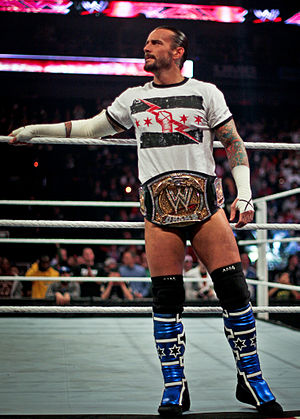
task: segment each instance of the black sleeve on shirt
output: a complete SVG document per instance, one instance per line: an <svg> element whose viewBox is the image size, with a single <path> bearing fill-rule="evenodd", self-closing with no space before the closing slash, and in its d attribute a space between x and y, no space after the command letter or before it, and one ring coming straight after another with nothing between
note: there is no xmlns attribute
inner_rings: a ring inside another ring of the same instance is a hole
<svg viewBox="0 0 300 419"><path fill-rule="evenodd" d="M231 116L222 122L218 124L214 127L212 129L214 130L219 128L234 118L233 117L231 114Z"/></svg>
<svg viewBox="0 0 300 419"><path fill-rule="evenodd" d="M106 109L106 115L109 121L111 120L111 121L122 129L125 130L129 130L121 124L112 117Z"/></svg>

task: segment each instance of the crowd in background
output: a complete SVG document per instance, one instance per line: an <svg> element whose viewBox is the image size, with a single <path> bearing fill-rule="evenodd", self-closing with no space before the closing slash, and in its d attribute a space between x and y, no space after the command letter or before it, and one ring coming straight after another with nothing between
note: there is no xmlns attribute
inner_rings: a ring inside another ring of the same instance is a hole
<svg viewBox="0 0 300 419"><path fill-rule="evenodd" d="M116 201L137 201L139 187L136 152L135 148L128 146L99 146L78 147L40 145L32 147L11 147L8 155L10 160L3 161L2 170L5 165L8 169L2 171L2 199L24 199ZM140 300L151 298L151 282L116 281L116 277L150 277L144 246L99 246L77 250L61 248L57 249L54 253L41 255L25 253L1 257L0 274L15 277L19 275L57 277L113 277L113 280L88 282L82 281L32 281L0 281L0 298L39 298L54 299L57 304L69 304L71 299L96 297L106 300ZM258 197L296 188L300 182L300 152L275 150L257 151L248 150L251 169L251 180L253 196ZM81 119L95 114L110 103L106 98L104 102L77 104L70 108L43 107L40 103L23 105L16 104L2 110L1 132L9 132L18 126L33 123L58 122L70 119ZM112 208L46 207L28 206L22 207L22 217L20 217L20 207L1 207L4 218L69 220L86 219L125 221L143 221L138 208ZM280 121L267 115L259 121L236 120L239 132L245 141L282 142L299 143L300 132L295 121ZM201 262L188 250L184 266L184 275L188 278L193 278L196 282L186 282L187 300L216 300L212 282ZM271 201L268 205L268 222L289 223L298 223L300 219L300 205L299 194L283 199ZM215 149L216 173L222 177L227 213L236 193L229 166L223 149ZM294 247L288 264L275 272L271 279L284 284L300 285L299 248ZM245 275L251 279L256 278L256 271L247 254L241 250ZM299 298L299 293L275 289L270 289L270 299ZM52 231L18 229L18 235L41 237L57 235ZM138 231L111 231L109 237L142 238L142 233ZM89 237L107 237L107 232L90 232ZM255 299L255 286L249 285L251 296ZM12 237L16 232L12 229L6 233ZM124 137L133 137L135 133L127 132ZM78 235L78 231L69 232L65 234ZM9 168L14 163L14 171Z"/></svg>
<svg viewBox="0 0 300 419"><path fill-rule="evenodd" d="M30 266L23 266L23 270L11 262L5 257L0 257L0 276L10 276L11 280L0 280L0 299L7 298L13 299L18 298L46 299L55 301L59 305L70 304L73 299L95 297L102 300L125 301L137 300L142 301L152 297L151 290L150 272L148 268L146 255L142 248L137 252L137 248L124 251L122 255L118 254L117 248L113 246L103 264L95 260L95 254L92 248L83 248L81 256L68 255L67 249L57 246L57 253L52 260L49 255L43 254ZM190 252L185 255L183 274L185 279L186 301L217 301L211 278L204 265ZM290 255L287 264L282 271L276 273L275 282L286 285L300 285L300 261L298 255ZM299 291L282 289L274 287L269 289L269 298L277 301L296 300L300 299ZM247 253L241 253L243 271L247 279L257 279L255 264L251 264ZM255 302L256 292L256 285L248 284L251 298ZM28 281L19 281L18 276L23 274L34 279ZM34 277L44 277L44 281L39 278L35 281ZM146 278L145 282L140 278Z"/></svg>

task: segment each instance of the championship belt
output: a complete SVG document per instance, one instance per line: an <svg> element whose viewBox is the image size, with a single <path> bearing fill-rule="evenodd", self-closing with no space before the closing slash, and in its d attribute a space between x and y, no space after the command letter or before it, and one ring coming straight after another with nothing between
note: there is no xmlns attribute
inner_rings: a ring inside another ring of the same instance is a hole
<svg viewBox="0 0 300 419"><path fill-rule="evenodd" d="M205 220L215 212L216 208L221 206L224 201L221 182L221 179L203 174L187 172L171 172L173 173L163 175L148 182L140 188L140 199L141 213L150 221L156 224L163 225L169 225L186 226L193 223Z"/></svg>

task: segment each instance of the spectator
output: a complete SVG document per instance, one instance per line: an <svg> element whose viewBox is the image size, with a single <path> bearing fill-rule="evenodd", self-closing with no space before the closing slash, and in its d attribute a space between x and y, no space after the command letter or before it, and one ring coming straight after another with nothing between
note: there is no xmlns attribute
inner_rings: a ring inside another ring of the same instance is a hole
<svg viewBox="0 0 300 419"><path fill-rule="evenodd" d="M257 279L256 269L255 268L251 263L250 259L247 253L243 253L239 256L241 257L242 268L246 279ZM255 299L256 292L256 288L257 287L252 284L247 283L247 284L250 294L251 299Z"/></svg>
<svg viewBox="0 0 300 419"><path fill-rule="evenodd" d="M50 266L50 259L48 255L42 255L38 261L32 264L30 268L27 271L25 275L30 277L32 276L55 277L59 276L59 272ZM32 286L32 292L31 294L32 298L42 299L45 298L48 287L54 281L46 281L36 280L38 281L33 281Z"/></svg>
<svg viewBox="0 0 300 419"><path fill-rule="evenodd" d="M61 248L59 244L57 244L56 247L57 247L57 251L56 256L52 259L51 264L52 267L58 270L62 266L68 266L68 256L67 251L65 248Z"/></svg>
<svg viewBox="0 0 300 419"><path fill-rule="evenodd" d="M101 298L105 300L109 299L114 300L119 300L119 299L123 300L125 299L129 300L133 300L133 296L131 292L128 288L126 283L122 281L109 281L107 285L102 288L103 290L101 297ZM120 277L120 273L116 270L115 271L114 269L109 272L108 276L113 278Z"/></svg>
<svg viewBox="0 0 300 419"><path fill-rule="evenodd" d="M125 251L122 260L124 264L120 266L120 273L122 277L146 277L146 271L144 267L140 265L134 263L134 256L130 251ZM130 289L135 299L140 299L149 296L150 288L150 283L146 282L130 282Z"/></svg>
<svg viewBox="0 0 300 419"><path fill-rule="evenodd" d="M110 273L112 271L113 271L117 272L118 270L117 262L115 258L111 257L108 257L104 262L104 270L107 274L108 277Z"/></svg>
<svg viewBox="0 0 300 419"><path fill-rule="evenodd" d="M199 298L203 300L216 300L217 298L215 292L213 288L213 283L211 278L207 271L205 266L199 259L199 264L195 267L188 270L184 276L191 277L199 279L199 283L194 283L194 288L196 292L194 295L194 298ZM192 256L188 255L184 258L190 257ZM185 286L188 284L186 282ZM187 263L189 262L184 262Z"/></svg>
<svg viewBox="0 0 300 419"><path fill-rule="evenodd" d="M141 264L145 269L147 278L148 277L151 277L150 272L148 264L147 255L146 257L146 252L142 252L141 257Z"/></svg>
<svg viewBox="0 0 300 419"><path fill-rule="evenodd" d="M288 263L284 271L289 273L290 279L291 284L296 285L300 285L300 265L299 258L297 254L292 254L294 255L290 255L288 259Z"/></svg>
<svg viewBox="0 0 300 419"><path fill-rule="evenodd" d="M193 267L193 259L191 255L186 255L184 260L183 273L184 278L190 278L201 279L201 277L200 273L198 269L196 270L192 269ZM188 300L193 300L197 298L198 297L199 285L197 282L191 282L185 281L184 285L186 298Z"/></svg>
<svg viewBox="0 0 300 419"><path fill-rule="evenodd" d="M19 281L9 280L1 281L0 277L0 298L22 298L22 283ZM4 257L5 258L1 258L0 267L0 276L19 276L19 271L17 267L11 265L8 259Z"/></svg>
<svg viewBox="0 0 300 419"><path fill-rule="evenodd" d="M70 304L71 298L75 298L80 296L80 288L79 284L73 281L72 282L68 281L64 281L63 278L69 278L71 275L71 271L69 267L63 266L59 269L59 273L62 280L60 281L56 281L49 285L48 289L46 293L46 297L55 297L56 303L58 305L65 305Z"/></svg>
<svg viewBox="0 0 300 419"><path fill-rule="evenodd" d="M269 298L274 299L278 301L292 300L300 298L300 293L294 290L283 289L275 287L269 290ZM279 277L277 281L280 284L288 285L292 285L290 281L290 277L288 272L282 272Z"/></svg>
<svg viewBox="0 0 300 419"><path fill-rule="evenodd" d="M79 265L80 264L78 260L78 256L76 254L72 254L74 255L68 256L67 264L66 266L70 267L71 271L74 271ZM80 256L81 261L82 261L82 257Z"/></svg>
<svg viewBox="0 0 300 419"><path fill-rule="evenodd" d="M7 257L1 257L0 262L0 275L7 276L7 275L11 276L11 265Z"/></svg>
<svg viewBox="0 0 300 419"><path fill-rule="evenodd" d="M90 248L84 248L82 254L81 258L77 258L80 260L80 265L73 270L74 276L89 277L106 276L104 271L100 265L95 262L95 256L94 251ZM91 297L93 296L100 297L101 293L100 288L101 282L96 282L90 281L92 282L80 282L80 291L81 297Z"/></svg>

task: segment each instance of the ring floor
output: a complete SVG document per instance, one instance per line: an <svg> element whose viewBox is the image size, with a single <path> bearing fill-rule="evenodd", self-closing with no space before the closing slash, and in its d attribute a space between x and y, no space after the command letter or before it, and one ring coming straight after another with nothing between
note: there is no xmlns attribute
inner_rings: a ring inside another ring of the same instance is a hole
<svg viewBox="0 0 300 419"><path fill-rule="evenodd" d="M151 317L0 317L0 351L1 355L0 380L0 414L13 416L58 415L65 417L76 415L95 415L102 417L142 418L156 416L162 390L162 377L153 339ZM255 408L239 403L234 397L236 378L233 356L223 333L223 323L221 317L185 317L184 321L187 338L185 362L192 402L191 411L186 416L197 417L226 418L257 417ZM295 416L300 413L300 332L281 326L257 320L258 346L263 372L278 400L286 410Z"/></svg>

